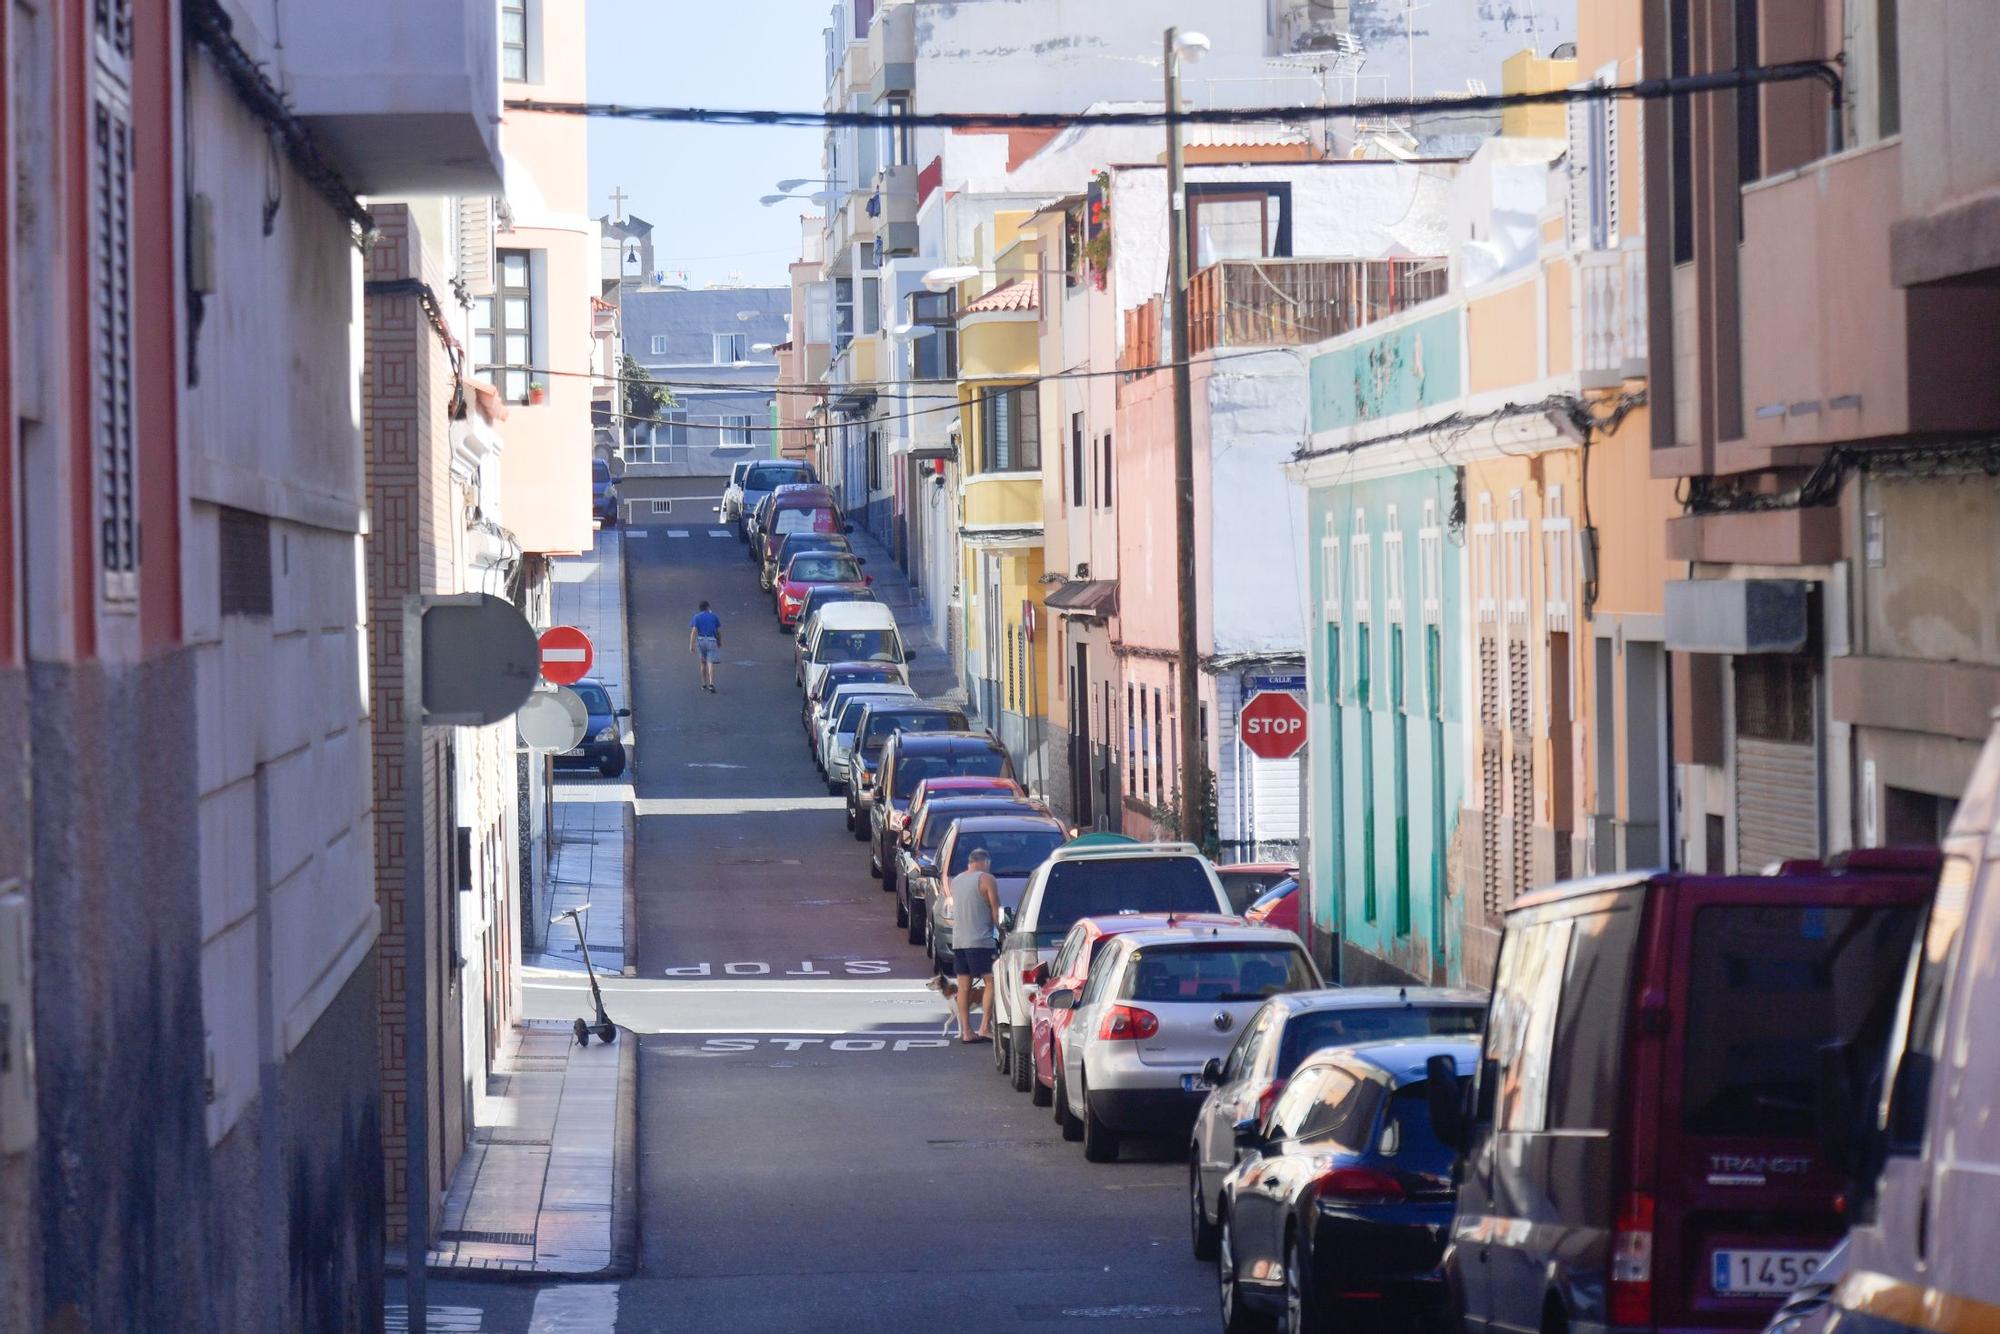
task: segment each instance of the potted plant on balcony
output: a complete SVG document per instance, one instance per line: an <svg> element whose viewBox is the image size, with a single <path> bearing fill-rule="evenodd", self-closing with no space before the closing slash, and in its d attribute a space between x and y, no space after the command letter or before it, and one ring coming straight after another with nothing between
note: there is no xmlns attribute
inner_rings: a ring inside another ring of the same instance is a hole
<svg viewBox="0 0 2000 1334"><path fill-rule="evenodd" d="M1090 270L1098 290L1104 290L1107 286L1111 249L1111 216L1109 195L1110 175L1109 170L1100 170L1091 177L1085 208L1085 237L1081 253Z"/></svg>
<svg viewBox="0 0 2000 1334"><path fill-rule="evenodd" d="M532 381L528 389L528 400L531 405L540 405L544 403L546 396L546 387L541 381Z"/></svg>

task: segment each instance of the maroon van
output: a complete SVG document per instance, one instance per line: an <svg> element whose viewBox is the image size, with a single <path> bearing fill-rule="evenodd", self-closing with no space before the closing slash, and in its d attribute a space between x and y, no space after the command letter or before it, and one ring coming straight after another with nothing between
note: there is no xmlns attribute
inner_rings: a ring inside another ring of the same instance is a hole
<svg viewBox="0 0 2000 1334"><path fill-rule="evenodd" d="M1863 850L1823 863L1790 863L1771 876L1623 875L1559 885L1523 898L1507 913L1476 1089L1466 1109L1440 1109L1464 1154L1445 1277L1467 1331L1760 1329L1779 1302L1843 1234L1842 1177L1817 1146L1819 1048L1839 1040L1880 1056L1919 915L1936 881L1934 851Z"/></svg>

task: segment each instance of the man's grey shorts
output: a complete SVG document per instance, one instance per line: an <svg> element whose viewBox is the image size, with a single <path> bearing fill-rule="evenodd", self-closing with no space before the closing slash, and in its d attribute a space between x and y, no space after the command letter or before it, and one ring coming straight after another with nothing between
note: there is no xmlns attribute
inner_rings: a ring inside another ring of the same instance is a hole
<svg viewBox="0 0 2000 1334"><path fill-rule="evenodd" d="M696 641L698 653L701 660L708 663L717 663L720 659L719 638L704 636L699 636Z"/></svg>

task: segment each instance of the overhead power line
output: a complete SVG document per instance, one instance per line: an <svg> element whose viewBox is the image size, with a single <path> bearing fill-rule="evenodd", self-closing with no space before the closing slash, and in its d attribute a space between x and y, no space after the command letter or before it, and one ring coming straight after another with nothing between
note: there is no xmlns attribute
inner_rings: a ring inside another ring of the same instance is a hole
<svg viewBox="0 0 2000 1334"><path fill-rule="evenodd" d="M1844 84L1838 67L1826 61L1792 62L1620 84L1597 84L1535 92L1395 98L1329 105L1127 110L1074 112L911 112L893 115L869 111L792 110L674 106L632 106L613 103L510 99L504 105L514 111L668 123L835 128L881 126L1000 130L1014 128L1065 128L1075 126L1222 125L1363 117L1408 116L1506 110L1512 108L1621 100L1649 101L1808 80L1823 82L1838 105Z"/></svg>

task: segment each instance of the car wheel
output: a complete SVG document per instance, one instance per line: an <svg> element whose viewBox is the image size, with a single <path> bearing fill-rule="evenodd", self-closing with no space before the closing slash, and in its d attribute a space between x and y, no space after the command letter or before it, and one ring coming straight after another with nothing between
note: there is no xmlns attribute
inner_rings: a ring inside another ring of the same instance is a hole
<svg viewBox="0 0 2000 1334"><path fill-rule="evenodd" d="M1064 1067L1058 1052L1055 1061L1054 1118L1059 1125L1062 1139L1068 1142L1075 1142L1083 1139L1084 1127L1082 1121L1074 1115L1070 1108Z"/></svg>
<svg viewBox="0 0 2000 1334"><path fill-rule="evenodd" d="M626 767L626 760L621 748L619 753L612 755L607 755L600 760L598 769L601 776L608 779L613 779L622 775Z"/></svg>
<svg viewBox="0 0 2000 1334"><path fill-rule="evenodd" d="M842 791L842 785L833 779L829 773L826 785L830 795L839 795Z"/></svg>
<svg viewBox="0 0 2000 1334"><path fill-rule="evenodd" d="M1302 1252L1295 1230L1288 1230L1284 1251L1285 1307L1285 1328L1288 1334L1298 1334L1321 1329L1324 1324L1310 1278L1305 1270Z"/></svg>
<svg viewBox="0 0 2000 1334"><path fill-rule="evenodd" d="M857 814L854 803L850 801L846 803L845 817L847 829L851 831L855 826Z"/></svg>
<svg viewBox="0 0 2000 1334"><path fill-rule="evenodd" d="M899 898L899 920L906 928L906 941L915 946L925 942L924 910L911 899L905 904Z"/></svg>
<svg viewBox="0 0 2000 1334"><path fill-rule="evenodd" d="M987 1017L987 1027L992 1030L991 1046L993 1047L995 1072L1004 1075L1009 1073L1011 1061L1011 1044L1004 1028L993 1024L989 1013Z"/></svg>
<svg viewBox="0 0 2000 1334"><path fill-rule="evenodd" d="M1088 1161L1103 1163L1114 1162L1118 1157L1121 1145L1119 1138L1096 1114L1090 1100L1087 1083L1081 1087L1084 1156Z"/></svg>
<svg viewBox="0 0 2000 1334"><path fill-rule="evenodd" d="M1197 1153L1190 1153L1189 1176L1190 1231L1193 1253L1197 1260L1212 1261L1217 1258L1219 1231L1217 1224L1208 1217Z"/></svg>
<svg viewBox="0 0 2000 1334"><path fill-rule="evenodd" d="M1053 1102L1053 1090L1048 1086L1043 1084L1034 1071L1032 1053L1030 1057L1030 1096L1032 1105L1038 1107L1047 1107Z"/></svg>
<svg viewBox="0 0 2000 1334"><path fill-rule="evenodd" d="M1012 1087L1018 1092L1030 1092L1039 1086L1034 1074L1032 1053L1027 1044L1016 1042L1009 1042L1009 1049L1011 1060L1010 1070Z"/></svg>
<svg viewBox="0 0 2000 1334"><path fill-rule="evenodd" d="M1235 1261L1232 1232L1228 1215L1225 1211L1220 1217L1217 1259L1218 1293L1224 1334L1263 1334L1273 1328L1273 1321L1267 1316L1244 1305Z"/></svg>
<svg viewBox="0 0 2000 1334"><path fill-rule="evenodd" d="M896 880L896 859L892 854L878 854L878 860L881 864L881 887L884 892L894 893L897 887Z"/></svg>

